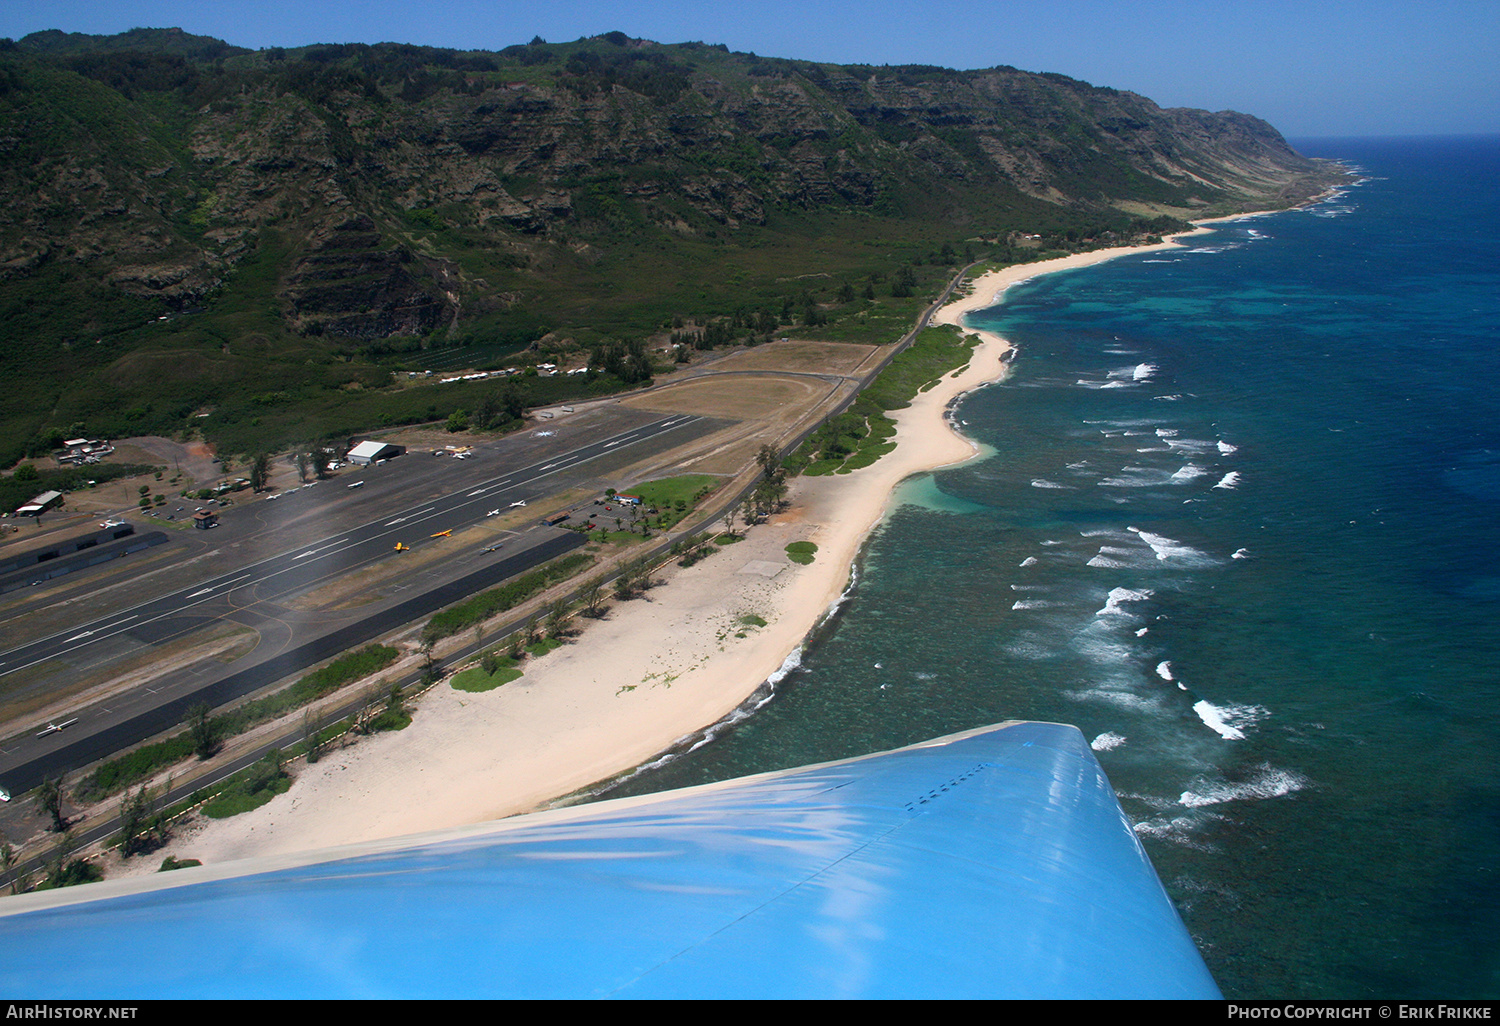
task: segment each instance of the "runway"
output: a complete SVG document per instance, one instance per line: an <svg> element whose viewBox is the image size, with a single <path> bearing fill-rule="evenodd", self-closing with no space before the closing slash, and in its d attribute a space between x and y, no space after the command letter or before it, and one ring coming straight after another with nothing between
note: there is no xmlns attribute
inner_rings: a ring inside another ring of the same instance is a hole
<svg viewBox="0 0 1500 1026"><path fill-rule="evenodd" d="M65 731L9 739L0 755L0 783L16 794L35 786L45 776L80 767L181 722L189 708L202 701L218 706L377 637L585 543L583 535L538 523L508 538L497 551L465 551L423 569L396 589L410 592L374 607L357 619L301 614L281 604L290 598L382 560L413 557L395 550L398 541L414 552L444 540L430 535L471 527L514 502L537 499L552 482L548 480L582 464L670 432L702 426L702 417L674 414L486 479L467 482L448 494L398 510L315 542L298 546L140 604L118 610L0 654L0 678L51 662L86 664L115 659L121 651L158 646L216 621L252 627L263 635L255 650L208 680L201 674L176 674L162 687L144 687L69 713L78 720ZM309 498L300 488L274 500L291 506ZM401 460L431 459L413 452ZM455 560L465 565L455 574Z"/></svg>

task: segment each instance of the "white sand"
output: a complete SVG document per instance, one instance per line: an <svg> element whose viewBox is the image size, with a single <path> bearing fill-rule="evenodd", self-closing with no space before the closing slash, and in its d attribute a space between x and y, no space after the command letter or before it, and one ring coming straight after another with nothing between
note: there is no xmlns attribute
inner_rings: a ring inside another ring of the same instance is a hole
<svg viewBox="0 0 1500 1026"><path fill-rule="evenodd" d="M669 583L634 601L615 605L603 622L585 620L577 642L531 662L522 679L485 694L464 694L443 683L423 698L410 728L368 739L301 770L291 791L258 810L211 824L169 847L169 853L210 863L302 851L468 824L523 812L644 763L735 710L785 662L845 588L853 560L903 478L970 458L978 449L947 427L943 413L955 396L1004 376L1008 342L985 333L970 362L896 412L898 448L871 466L846 475L795 480L790 510L690 569L671 569ZM963 313L993 305L1001 291L1018 281L1145 250L1138 248L1100 251L988 273L935 317L937 323L959 323ZM814 563L804 566L787 561L786 544L809 539L819 546ZM741 570L760 561L782 567L774 577ZM746 627L740 619L751 614L767 620L766 627Z"/></svg>

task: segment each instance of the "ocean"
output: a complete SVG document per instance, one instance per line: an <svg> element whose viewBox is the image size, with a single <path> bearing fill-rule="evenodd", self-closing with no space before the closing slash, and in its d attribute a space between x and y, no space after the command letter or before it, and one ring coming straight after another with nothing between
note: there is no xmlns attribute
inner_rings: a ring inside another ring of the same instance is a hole
<svg viewBox="0 0 1500 1026"><path fill-rule="evenodd" d="M1019 284L969 322L1001 333L1019 347L1012 378L965 397L953 416L986 453L965 465L907 481L898 506L868 542L846 601L758 711L613 793L640 793L877 751L1011 718L1070 722L1084 730L1224 994L1231 998L1472 998L1500 996L1500 248L1500 138L1302 140L1301 153L1343 160L1360 171L1359 183L1310 208L1231 221L1175 250L1136 255Z"/></svg>

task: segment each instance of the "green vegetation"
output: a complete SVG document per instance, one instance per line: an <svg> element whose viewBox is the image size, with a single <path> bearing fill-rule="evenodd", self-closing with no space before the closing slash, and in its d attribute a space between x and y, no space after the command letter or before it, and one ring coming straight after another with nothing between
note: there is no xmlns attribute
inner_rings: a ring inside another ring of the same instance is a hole
<svg viewBox="0 0 1500 1026"><path fill-rule="evenodd" d="M472 693L485 692L511 682L523 676L523 672L507 657L502 657L505 664L498 667L492 672L487 672L483 667L476 664L454 676L450 683L454 689Z"/></svg>
<svg viewBox="0 0 1500 1026"><path fill-rule="evenodd" d="M534 657L544 654L562 643L556 632L541 640L530 640L532 626L518 632L513 643L519 646L518 657L504 655L494 649L484 652L476 663L454 676L449 683L457 690L473 693L485 692L511 682L523 676L523 672L520 668L520 660L529 655ZM552 631L560 631L560 626L553 624Z"/></svg>
<svg viewBox="0 0 1500 1026"><path fill-rule="evenodd" d="M457 634L517 605L554 584L573 576L594 562L594 556L584 553L576 553L560 558L536 570L523 575L497 588L484 592L435 615L423 630L423 639L432 642Z"/></svg>
<svg viewBox="0 0 1500 1026"><path fill-rule="evenodd" d="M22 474L19 470L11 477L0 477L0 511L11 512L40 493L51 490L66 492L80 490L90 487L90 482L99 483L149 473L157 468L147 465L101 463L85 467L54 470L33 470L31 474ZM24 464L21 469L31 468L31 464Z"/></svg>
<svg viewBox="0 0 1500 1026"><path fill-rule="evenodd" d="M201 860L193 859L179 859L174 856L168 856L163 861L158 872L166 872L186 868L201 866L202 864Z"/></svg>
<svg viewBox="0 0 1500 1026"><path fill-rule="evenodd" d="M691 474L648 482L634 486L629 492L642 499L644 504L662 509L691 509L718 485L718 478L704 474Z"/></svg>
<svg viewBox="0 0 1500 1026"><path fill-rule="evenodd" d="M644 46L613 33L557 45L537 41L490 53L385 43L246 50L183 33L138 29L112 37L40 32L0 48L0 133L12 141L0 178L13 203L0 216L7 275L0 283L1 372L12 386L0 393L0 465L9 465L58 429L100 437L201 432L224 452L278 451L297 441L468 414L468 430L506 430L516 416L480 416L487 382L435 387L405 375L433 370L586 362L589 375L525 378L524 405L606 393L649 379L663 341L681 346L664 358L794 331L805 337L866 339L908 322L935 278L976 258L1012 261L1159 236L1191 217L1296 202L1333 178L1326 166L1297 157L1270 127L1241 116L1162 110L1131 94L1005 67L979 71L835 65L767 58L696 43Z"/></svg>
<svg viewBox="0 0 1500 1026"><path fill-rule="evenodd" d="M169 785L162 788L160 795L145 787L138 788L133 794L127 793L122 799L119 810L120 830L117 840L122 855L126 857L154 849L167 839L167 819L162 809L153 811L158 799L170 789Z"/></svg>
<svg viewBox="0 0 1500 1026"><path fill-rule="evenodd" d="M356 734L367 735L380 732L405 729L413 721L409 711L405 706L403 693L399 684L380 682L375 699L354 715L351 725Z"/></svg>
<svg viewBox="0 0 1500 1026"><path fill-rule="evenodd" d="M816 475L848 472L873 463L894 448L895 425L885 411L906 407L920 390L950 371L967 364L978 338L948 326L925 328L855 400L845 412L829 419L784 461L789 472Z"/></svg>
<svg viewBox="0 0 1500 1026"><path fill-rule="evenodd" d="M586 508L571 529L587 533L591 539L601 544L629 545L670 529L691 514L700 502L718 487L719 479L711 475L692 474L634 485L627 494L642 500L639 504L616 502L612 488L604 499L596 500L592 508ZM607 504L610 512L603 511Z"/></svg>
<svg viewBox="0 0 1500 1026"><path fill-rule="evenodd" d="M689 567L718 551L717 547L709 542L708 538L705 534L696 536L685 544L681 543L674 547L675 552L680 552L679 565L683 567Z"/></svg>
<svg viewBox="0 0 1500 1026"><path fill-rule="evenodd" d="M233 776L216 798L204 805L202 814L215 819L222 819L258 808L289 789L292 781L282 767L279 753L271 753L248 768Z"/></svg>
<svg viewBox="0 0 1500 1026"><path fill-rule="evenodd" d="M788 544L785 549L789 559L793 562L805 565L814 562L814 555L818 548L816 544L808 541L800 541Z"/></svg>
<svg viewBox="0 0 1500 1026"><path fill-rule="evenodd" d="M350 682L374 674L399 658L399 650L374 643L358 651L345 654L281 691L243 705L205 721L212 736L220 740L237 735L255 725L280 716L328 694ZM198 740L191 729L161 741L142 746L124 755L105 761L79 783L77 790L81 796L96 798L115 793L193 755L197 749Z"/></svg>
<svg viewBox="0 0 1500 1026"><path fill-rule="evenodd" d="M79 858L75 860L69 857L76 843L70 831L60 839L48 866L44 879L33 890L47 890L95 882L103 879L103 872L94 862Z"/></svg>

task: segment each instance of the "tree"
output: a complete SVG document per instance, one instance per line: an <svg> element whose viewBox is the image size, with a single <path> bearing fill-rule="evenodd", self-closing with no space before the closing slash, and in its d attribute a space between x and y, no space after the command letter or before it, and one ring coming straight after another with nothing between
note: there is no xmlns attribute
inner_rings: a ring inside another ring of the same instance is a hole
<svg viewBox="0 0 1500 1026"><path fill-rule="evenodd" d="M434 653L434 638L424 631L423 637L418 649L423 658L423 666L422 679L425 684L435 684L441 677L441 666Z"/></svg>
<svg viewBox="0 0 1500 1026"><path fill-rule="evenodd" d="M545 623L546 636L555 640L561 640L566 636L567 604L563 599L558 599L551 604Z"/></svg>
<svg viewBox="0 0 1500 1026"><path fill-rule="evenodd" d="M652 568L648 557L641 557L629 565L624 576L630 580L629 588L632 595L647 591L656 584L652 577Z"/></svg>
<svg viewBox="0 0 1500 1026"><path fill-rule="evenodd" d="M513 420L520 420L524 418L526 409L525 400L519 382L512 378L506 384L501 396L501 405L507 417Z"/></svg>
<svg viewBox="0 0 1500 1026"><path fill-rule="evenodd" d="M194 750L200 761L206 760L216 753L219 748L217 729L210 718L210 707L205 703L198 703L191 708L188 713L189 730L194 744Z"/></svg>
<svg viewBox="0 0 1500 1026"><path fill-rule="evenodd" d="M751 503L757 517L764 517L775 511L784 500L787 491L786 472L781 463L779 453L771 445L763 445L757 455L757 462L762 468L762 479L751 494Z"/></svg>
<svg viewBox="0 0 1500 1026"><path fill-rule="evenodd" d="M325 744L312 713L311 707L304 709L302 724L302 730L307 762L313 764L319 761Z"/></svg>
<svg viewBox="0 0 1500 1026"><path fill-rule="evenodd" d="M121 853L125 858L149 850L165 840L165 819L163 814L152 816L152 807L157 796L144 785L133 793L127 792L121 802L119 813L120 821ZM170 789L169 783L162 793L163 797Z"/></svg>
<svg viewBox="0 0 1500 1026"><path fill-rule="evenodd" d="M768 444L763 444L757 453L756 460L761 469L764 476L769 478L778 466L780 461L779 454L775 448Z"/></svg>
<svg viewBox="0 0 1500 1026"><path fill-rule="evenodd" d="M595 578L584 585L580 594L586 614L592 618L598 619L602 616L604 592L602 579Z"/></svg>
<svg viewBox="0 0 1500 1026"><path fill-rule="evenodd" d="M489 392L481 399L474 416L474 426L480 430L485 430L492 426L500 416L502 408L497 395L493 392Z"/></svg>
<svg viewBox="0 0 1500 1026"><path fill-rule="evenodd" d="M37 800L39 805L51 818L51 831L60 833L66 828L67 821L63 814L64 794L60 777L46 777L37 788Z"/></svg>
<svg viewBox="0 0 1500 1026"><path fill-rule="evenodd" d="M13 474L13 480L20 482L29 482L36 481L39 477L39 473L33 464L26 463L18 466Z"/></svg>
<svg viewBox="0 0 1500 1026"><path fill-rule="evenodd" d="M466 431L469 426L469 418L467 412L461 408L454 410L449 416L446 423L446 430L451 433Z"/></svg>
<svg viewBox="0 0 1500 1026"><path fill-rule="evenodd" d="M57 888L95 881L102 879L102 874L98 867L82 859L76 859L69 861L68 857L72 852L77 842L71 831L63 834L54 853L54 857L46 878L40 888L45 889Z"/></svg>
<svg viewBox="0 0 1500 1026"><path fill-rule="evenodd" d="M267 486L271 471L271 458L269 454L262 452L255 455L251 462L249 470L249 478L253 492L259 492Z"/></svg>
<svg viewBox="0 0 1500 1026"><path fill-rule="evenodd" d="M891 296L899 298L914 296L916 281L915 274L911 266L903 266L897 273L896 280L892 287Z"/></svg>
<svg viewBox="0 0 1500 1026"><path fill-rule="evenodd" d="M308 473L311 463L307 452L298 451L295 456L295 463L298 471L300 483L306 483L308 479Z"/></svg>

